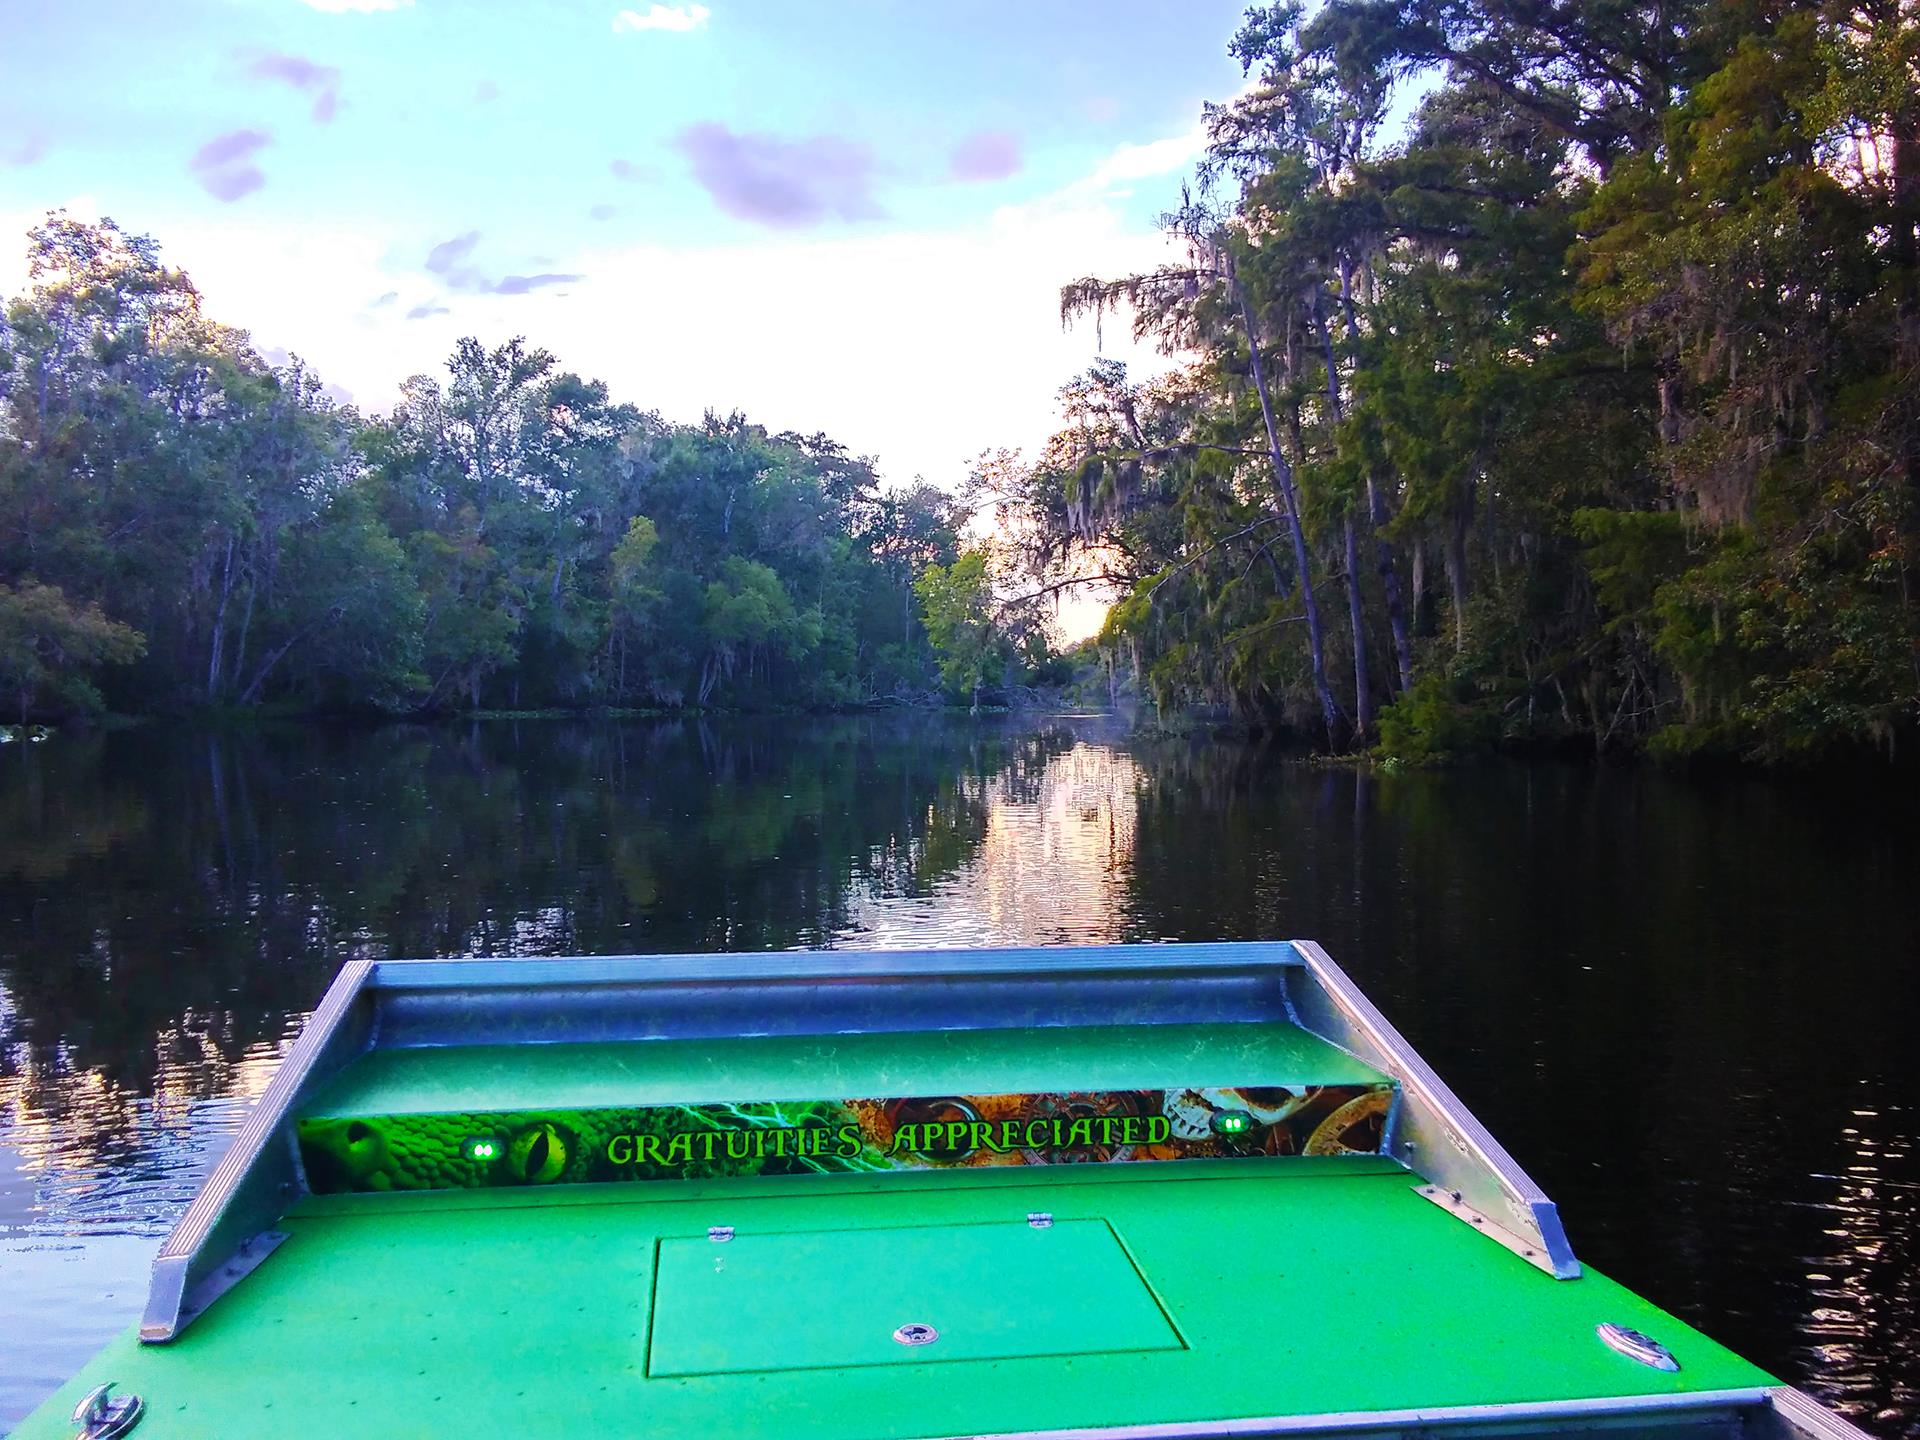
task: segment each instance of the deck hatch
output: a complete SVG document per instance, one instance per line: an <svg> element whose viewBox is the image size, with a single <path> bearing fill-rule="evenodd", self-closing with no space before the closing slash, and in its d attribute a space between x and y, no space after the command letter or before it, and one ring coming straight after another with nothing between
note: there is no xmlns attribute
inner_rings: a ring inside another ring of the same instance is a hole
<svg viewBox="0 0 1920 1440"><path fill-rule="evenodd" d="M1182 1349L1184 1343L1106 1220L1073 1218L1036 1230L1018 1213L1004 1223L756 1234L741 1231L725 1247L711 1244L704 1235L661 1240L646 1373L654 1378ZM937 1339L905 1344L896 1336L931 1330Z"/></svg>

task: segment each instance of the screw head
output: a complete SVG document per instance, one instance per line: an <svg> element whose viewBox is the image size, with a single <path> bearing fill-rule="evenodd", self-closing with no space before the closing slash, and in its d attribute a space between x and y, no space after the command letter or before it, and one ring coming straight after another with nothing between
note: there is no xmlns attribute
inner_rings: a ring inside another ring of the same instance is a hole
<svg viewBox="0 0 1920 1440"><path fill-rule="evenodd" d="M900 1325L891 1336L900 1345L912 1347L923 1346L935 1342L939 1337L938 1331L932 1326L923 1323L914 1322Z"/></svg>

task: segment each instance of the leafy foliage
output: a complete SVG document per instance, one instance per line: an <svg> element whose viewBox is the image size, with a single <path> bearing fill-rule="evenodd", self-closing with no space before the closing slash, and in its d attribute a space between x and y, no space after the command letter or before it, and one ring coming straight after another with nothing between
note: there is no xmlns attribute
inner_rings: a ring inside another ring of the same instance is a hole
<svg viewBox="0 0 1920 1440"><path fill-rule="evenodd" d="M948 688L968 695L977 710L981 689L1004 673L1012 658L1011 649L995 620L995 605L984 552L975 549L957 558L951 566L929 565L921 574L915 585L924 610L926 627L939 659L941 678Z"/></svg>
<svg viewBox="0 0 1920 1440"><path fill-rule="evenodd" d="M1501 740L1786 758L1843 746L1888 746L1920 721L1920 613L1913 575L1920 524L1920 27L1909 4L1688 3L1663 7L1655 24L1637 4L1545 5L1494 0L1332 0L1255 6L1230 44L1251 82L1234 101L1211 107L1199 192L1166 219L1190 259L1141 276L1074 281L1061 292L1066 317L1131 308L1136 333L1161 340L1180 368L1146 387L1103 365L1062 391L1069 425L1005 492L1029 568L1042 579L1097 570L1120 593L1100 641L1160 704L1224 707L1252 721L1420 760ZM1397 87L1424 90L1404 135L1386 131Z"/></svg>
<svg viewBox="0 0 1920 1440"><path fill-rule="evenodd" d="M87 669L100 664L125 663L138 657L145 644L137 632L104 616L97 606L75 607L59 589L29 579L16 588L0 584L0 693L15 699L22 725L38 706L88 711L100 708L100 698L84 676Z"/></svg>
<svg viewBox="0 0 1920 1440"><path fill-rule="evenodd" d="M840 705L927 695L938 675L913 588L923 569L955 559L963 511L928 484L883 491L871 465L823 435L772 434L736 414L682 427L623 403L520 339L492 348L461 339L442 377L414 376L391 416L370 419L336 403L300 361L270 366L240 333L204 318L197 292L147 238L54 215L29 235L31 289L7 307L0 348L0 679L25 712L259 704L403 711L500 706Z"/></svg>

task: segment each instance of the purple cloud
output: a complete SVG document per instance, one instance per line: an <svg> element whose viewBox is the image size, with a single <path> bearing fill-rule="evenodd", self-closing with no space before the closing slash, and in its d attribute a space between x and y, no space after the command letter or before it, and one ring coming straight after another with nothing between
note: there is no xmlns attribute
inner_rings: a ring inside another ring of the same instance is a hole
<svg viewBox="0 0 1920 1440"><path fill-rule="evenodd" d="M509 275L489 287L492 293L503 295L523 295L538 289L556 285L576 282L584 278L580 273L541 273L532 275Z"/></svg>
<svg viewBox="0 0 1920 1440"><path fill-rule="evenodd" d="M0 168L23 168L34 164L44 156L47 150L47 142L45 136L37 132L30 132L16 142L0 146Z"/></svg>
<svg viewBox="0 0 1920 1440"><path fill-rule="evenodd" d="M605 221L612 218L618 213L616 207L610 204L600 203L592 206L589 211L589 218L597 222Z"/></svg>
<svg viewBox="0 0 1920 1440"><path fill-rule="evenodd" d="M338 110L341 73L336 67L322 65L297 55L270 53L258 57L249 64L247 73L254 79L275 81L286 84L312 98L311 115L315 122L323 125L332 122Z"/></svg>
<svg viewBox="0 0 1920 1440"><path fill-rule="evenodd" d="M433 273L451 276L472 252L480 238L480 231L474 230L449 240L435 244L429 251L424 266Z"/></svg>
<svg viewBox="0 0 1920 1440"><path fill-rule="evenodd" d="M585 277L577 273L546 272L523 275L508 275L497 281L490 280L481 270L467 263L481 238L481 232L473 230L434 245L429 251L424 263L428 271L442 278L448 289L458 292L514 296L527 294L542 288L575 282ZM439 313L422 304L408 318L423 318L425 314Z"/></svg>
<svg viewBox="0 0 1920 1440"><path fill-rule="evenodd" d="M253 162L254 152L272 142L269 132L242 128L217 137L200 148L189 161L189 169L203 189L223 202L235 201L260 188L265 183L265 175Z"/></svg>
<svg viewBox="0 0 1920 1440"><path fill-rule="evenodd" d="M977 131L963 138L951 154L949 172L952 178L965 182L995 181L1008 178L1022 170L1023 164L1020 142L1013 133L1002 131Z"/></svg>
<svg viewBox="0 0 1920 1440"><path fill-rule="evenodd" d="M407 320L418 320L432 317L432 316L449 314L450 310L446 307L433 302L424 302L407 310L406 315Z"/></svg>
<svg viewBox="0 0 1920 1440"><path fill-rule="evenodd" d="M647 183L660 179L660 172L654 167L637 165L625 159L617 158L610 163L609 170L616 179L629 183Z"/></svg>
<svg viewBox="0 0 1920 1440"><path fill-rule="evenodd" d="M735 217L776 228L795 228L816 224L831 217L846 221L877 218L885 214L872 195L875 163L867 146L832 135L793 140L763 134L735 133L722 123L708 122L687 127L676 137L676 147L688 158L693 175L722 211Z"/></svg>
<svg viewBox="0 0 1920 1440"><path fill-rule="evenodd" d="M424 264L427 270L442 277L449 288L458 291L483 292L490 287L481 271L465 263L482 237L477 229L432 246Z"/></svg>

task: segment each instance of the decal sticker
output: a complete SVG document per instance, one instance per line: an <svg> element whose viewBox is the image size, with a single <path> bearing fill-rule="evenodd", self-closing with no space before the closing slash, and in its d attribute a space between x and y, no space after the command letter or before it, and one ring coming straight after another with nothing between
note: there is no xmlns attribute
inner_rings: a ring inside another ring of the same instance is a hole
<svg viewBox="0 0 1920 1440"><path fill-rule="evenodd" d="M596 1108L569 1110L307 1118L297 1124L302 1160L316 1194L706 1178L759 1174L844 1173L1036 1164L1117 1163L1245 1156L1315 1156L1379 1152L1393 1092L1387 1084L1298 1087L1245 1087Z"/></svg>

